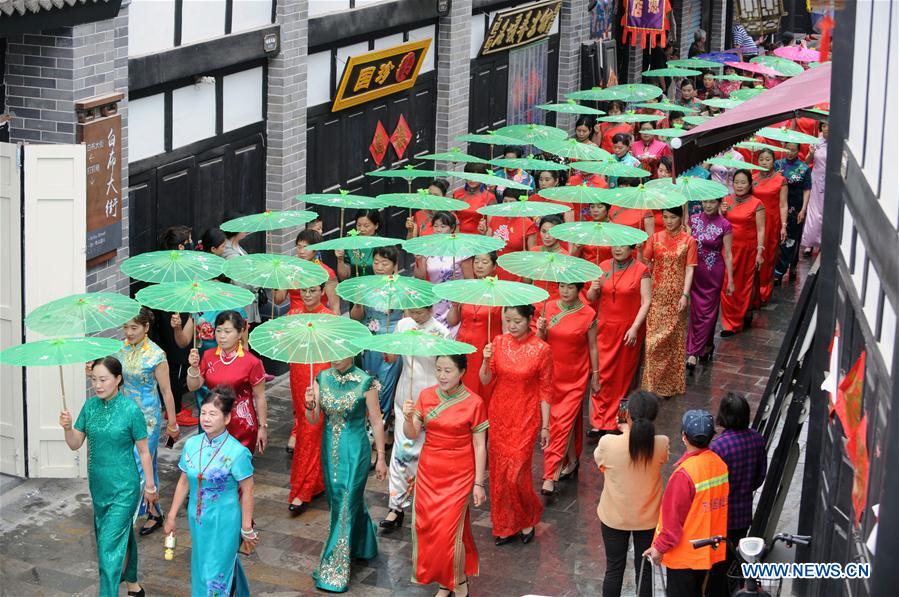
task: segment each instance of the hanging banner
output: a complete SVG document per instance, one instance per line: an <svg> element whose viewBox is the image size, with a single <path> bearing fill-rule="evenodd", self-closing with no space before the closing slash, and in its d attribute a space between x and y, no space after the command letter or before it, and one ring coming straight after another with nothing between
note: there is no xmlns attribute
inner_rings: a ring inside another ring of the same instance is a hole
<svg viewBox="0 0 899 597"><path fill-rule="evenodd" d="M346 64L331 110L334 112L371 101L413 87L431 43L431 39L425 39L382 50L371 52L358 56L350 57Z"/></svg>
<svg viewBox="0 0 899 597"><path fill-rule="evenodd" d="M544 39L548 37L562 5L562 0L545 0L545 1L503 11L497 12L489 29L485 35L480 54L485 55L507 50Z"/></svg>
<svg viewBox="0 0 899 597"><path fill-rule="evenodd" d="M621 41L625 44L655 47L659 45L665 46L667 42L668 19L667 14L669 10L668 0L624 0L625 11L622 20L623 33Z"/></svg>
<svg viewBox="0 0 899 597"><path fill-rule="evenodd" d="M76 142L86 145L86 189L87 230L86 259L93 265L114 258L122 240L122 127L121 116L118 112L118 103L124 96L119 93L106 96L87 99L75 104L77 120L76 129Z"/></svg>

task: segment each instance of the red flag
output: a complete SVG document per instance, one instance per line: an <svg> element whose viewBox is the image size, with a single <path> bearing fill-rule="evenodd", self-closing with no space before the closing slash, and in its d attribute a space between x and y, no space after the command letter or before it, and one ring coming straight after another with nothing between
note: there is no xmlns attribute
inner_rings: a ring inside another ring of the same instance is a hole
<svg viewBox="0 0 899 597"><path fill-rule="evenodd" d="M856 362L840 383L838 389L835 410L842 424L844 433L847 437L851 438L858 427L862 417L863 396L866 353L863 351Z"/></svg>
<svg viewBox="0 0 899 597"><path fill-rule="evenodd" d="M859 422L854 432L850 435L846 445L847 455L853 466L854 470L853 484L851 496L855 512L855 521L858 526L864 513L868 487L869 469L869 461L867 445L867 418L865 414Z"/></svg>

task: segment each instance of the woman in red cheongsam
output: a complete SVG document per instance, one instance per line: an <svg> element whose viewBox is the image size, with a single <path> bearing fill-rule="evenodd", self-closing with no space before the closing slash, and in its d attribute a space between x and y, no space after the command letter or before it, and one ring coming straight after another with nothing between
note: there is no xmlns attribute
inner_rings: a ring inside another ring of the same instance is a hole
<svg viewBox="0 0 899 597"><path fill-rule="evenodd" d="M205 351L201 360L197 349L191 349L188 359L190 366L187 373L187 384L189 391L195 391L205 384L210 389L220 386L232 387L236 397L227 431L252 452L258 448L263 453L267 443L267 406L265 394L265 372L261 361L242 346L241 339L248 323L237 311L221 311L215 319L215 336L217 347Z"/></svg>
<svg viewBox="0 0 899 597"><path fill-rule="evenodd" d="M505 545L520 536L523 543L530 543L535 535L535 526L542 516L543 504L534 490L531 469L535 442L539 435L541 447L546 448L550 440L550 402L553 396L553 361L550 346L532 333L530 323L535 311L531 304L504 308L504 318L507 331L485 346L480 373L481 382L485 385L496 379L496 385L488 409L488 417L491 426L488 453L492 523L496 545Z"/></svg>

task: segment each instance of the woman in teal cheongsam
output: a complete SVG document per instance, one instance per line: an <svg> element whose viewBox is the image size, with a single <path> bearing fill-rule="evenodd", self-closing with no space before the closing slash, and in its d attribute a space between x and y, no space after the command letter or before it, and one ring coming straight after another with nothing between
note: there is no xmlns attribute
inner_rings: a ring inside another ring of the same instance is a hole
<svg viewBox="0 0 899 597"><path fill-rule="evenodd" d="M174 401L170 386L168 366L164 351L146 337L153 320L153 312L146 307L142 307L138 315L123 325L125 340L123 347L114 355L122 364L124 380L123 394L134 401L143 413L146 422L149 450L152 458L153 474L153 484L158 487L157 460L157 452L163 423L161 414L160 393L165 404L168 421L172 422L167 427L167 435L176 439L180 433L175 419L176 415ZM146 523L139 533L147 536L162 524L161 509L154 513L147 512L142 504L140 514L149 514ZM139 463L139 455L135 449L135 460Z"/></svg>
<svg viewBox="0 0 899 597"><path fill-rule="evenodd" d="M374 351L365 351L361 358L361 368L377 381L380 410L386 422L393 410L394 397L398 380L403 366L403 359L398 359L388 363L383 353ZM362 322L375 335L395 332L397 323L403 318L403 310L383 311L377 308L355 304L350 311L351 318ZM399 250L393 246L373 248L373 267L375 275L392 275L397 273Z"/></svg>
<svg viewBox="0 0 899 597"><path fill-rule="evenodd" d="M177 515L188 493L190 497L187 510L191 537L191 594L196 597L250 596L249 586L238 556L241 538L252 548L256 545L258 538L252 524L253 508L253 475L252 456L248 449L227 432L227 427L235 399L233 391L228 386L211 389L204 399L200 409L200 423L203 433L189 439L185 444L179 465L182 472L165 525L166 535L175 531Z"/></svg>
<svg viewBox="0 0 899 597"><path fill-rule="evenodd" d="M335 256L337 260L337 276L340 281L355 277L373 274L373 249L353 249L351 250L335 250ZM360 209L355 213L355 230L349 233L361 236L373 236L377 235L381 227L380 211ZM331 308L336 311L333 306Z"/></svg>
<svg viewBox="0 0 899 597"><path fill-rule="evenodd" d="M314 425L322 415L326 418L322 440L322 464L325 488L330 508L330 532L323 549L319 565L313 573L317 588L340 593L347 590L350 574L351 558L372 559L378 554L375 527L369 515L364 498L364 491L370 468L371 447L365 425L366 413L371 424L377 452L376 477L382 481L387 475L384 442L384 432L376 388L371 377L354 365L352 357L331 363L332 367L318 374L313 388L306 389L306 417Z"/></svg>
<svg viewBox="0 0 899 597"><path fill-rule="evenodd" d="M145 418L137 405L121 393L122 377L122 365L115 357L107 357L94 362L91 371L91 382L96 395L87 400L73 426L71 414L67 411L60 412L59 422L65 432L65 441L72 451L78 450L87 438L88 444L88 479L93 508L100 580L99 593L101 597L113 597L118 595L121 582L126 581L129 596L143 597L144 591L137 582L138 552L132 526L135 512L141 499L141 480L132 454L136 448L140 457L140 466L146 479L152 479L151 457L147 445L147 431ZM154 506L158 499L157 487L147 480L143 497L149 506Z"/></svg>

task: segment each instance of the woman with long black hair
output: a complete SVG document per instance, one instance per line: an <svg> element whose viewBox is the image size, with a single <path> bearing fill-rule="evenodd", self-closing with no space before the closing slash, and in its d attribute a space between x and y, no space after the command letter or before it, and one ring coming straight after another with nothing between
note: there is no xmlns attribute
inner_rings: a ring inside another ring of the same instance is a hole
<svg viewBox="0 0 899 597"><path fill-rule="evenodd" d="M631 392L627 399L626 421L621 427L621 435L606 434L600 440L594 454L596 464L605 477L597 512L600 520L606 556L606 569L602 592L603 597L619 597L621 593L629 543L633 539L635 575L641 588L640 597L651 596L651 568L645 568L640 581L641 554L650 547L658 519L663 487L662 478L662 467L667 463L669 455L669 441L667 436L656 434L654 424L658 411L658 395L642 390Z"/></svg>

